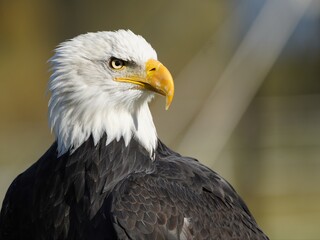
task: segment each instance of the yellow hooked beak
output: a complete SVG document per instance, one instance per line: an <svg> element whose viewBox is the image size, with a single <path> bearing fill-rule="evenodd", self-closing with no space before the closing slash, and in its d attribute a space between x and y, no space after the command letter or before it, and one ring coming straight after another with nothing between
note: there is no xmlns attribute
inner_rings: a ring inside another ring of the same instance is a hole
<svg viewBox="0 0 320 240"><path fill-rule="evenodd" d="M149 59L146 63L145 68L145 76L142 77L137 75L133 76L119 77L115 78L116 81L136 84L140 89L146 89L151 91L156 92L166 97L166 110L168 109L172 101L174 94L174 86L173 79L169 71L162 63L158 61L153 59Z"/></svg>

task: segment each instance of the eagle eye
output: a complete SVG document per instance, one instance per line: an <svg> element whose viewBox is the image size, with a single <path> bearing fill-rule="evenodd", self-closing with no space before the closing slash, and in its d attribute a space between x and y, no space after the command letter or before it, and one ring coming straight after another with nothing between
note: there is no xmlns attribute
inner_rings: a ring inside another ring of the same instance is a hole
<svg viewBox="0 0 320 240"><path fill-rule="evenodd" d="M125 66L125 61L117 58L112 58L111 57L110 62L109 64L112 69L119 70L123 69Z"/></svg>

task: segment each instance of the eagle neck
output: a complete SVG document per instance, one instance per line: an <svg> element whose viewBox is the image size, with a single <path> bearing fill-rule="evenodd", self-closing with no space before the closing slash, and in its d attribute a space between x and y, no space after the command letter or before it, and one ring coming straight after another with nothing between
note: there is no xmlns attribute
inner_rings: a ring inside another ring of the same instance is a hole
<svg viewBox="0 0 320 240"><path fill-rule="evenodd" d="M65 96L59 98L53 96L49 104L50 122L51 127L55 134L57 139L59 157L69 151L71 154L74 152L91 137L95 145L103 143L106 145L110 144L114 140L118 141L123 140L126 147L134 139L149 152L149 156L152 158L157 147L157 134L147 100L143 98L143 101L130 105L133 101L128 104L117 105L113 102L105 102L106 97L90 104L90 100L85 105L83 103L76 107L68 104L65 100ZM104 136L108 137L104 140L101 138ZM95 99L92 97L87 97L88 99ZM59 104L53 102L58 100Z"/></svg>

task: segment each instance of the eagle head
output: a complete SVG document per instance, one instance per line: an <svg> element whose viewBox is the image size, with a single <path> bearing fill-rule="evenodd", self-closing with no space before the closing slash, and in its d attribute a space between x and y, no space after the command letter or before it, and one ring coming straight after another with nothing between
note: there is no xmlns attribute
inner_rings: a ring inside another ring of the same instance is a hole
<svg viewBox="0 0 320 240"><path fill-rule="evenodd" d="M174 92L174 86L172 76L166 67L158 61L156 52L144 38L128 30L120 30L113 32L100 32L83 34L61 44L55 49L55 54L50 60L52 67L52 73L49 83L49 89L51 96L49 103L49 119L50 125L56 136L58 144L58 154L61 155L67 152L71 154L92 135L95 145L99 142L103 134L107 134L107 144L114 140L118 141L122 138L127 146L133 137L152 155L157 145L157 135L149 108L148 103L156 93L166 96L166 110L170 106Z"/></svg>

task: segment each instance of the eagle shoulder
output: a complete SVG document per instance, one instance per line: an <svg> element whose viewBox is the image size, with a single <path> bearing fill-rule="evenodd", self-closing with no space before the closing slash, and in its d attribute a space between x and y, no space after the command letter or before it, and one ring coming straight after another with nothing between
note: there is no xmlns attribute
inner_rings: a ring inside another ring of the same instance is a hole
<svg viewBox="0 0 320 240"><path fill-rule="evenodd" d="M155 161L155 168L153 172L137 173L132 174L114 188L111 211L114 221L114 226L121 239L210 239L214 238L221 239L267 239L258 226L245 204L229 183L217 174L194 159L181 156L167 149L165 153L163 151L157 154Z"/></svg>

